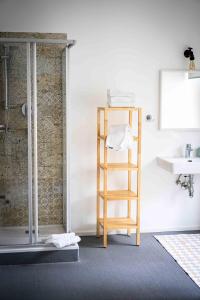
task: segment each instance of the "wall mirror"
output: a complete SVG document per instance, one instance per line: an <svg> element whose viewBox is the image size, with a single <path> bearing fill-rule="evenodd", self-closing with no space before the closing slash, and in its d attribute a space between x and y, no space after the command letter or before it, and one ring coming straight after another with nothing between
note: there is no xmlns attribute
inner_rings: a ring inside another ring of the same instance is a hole
<svg viewBox="0 0 200 300"><path fill-rule="evenodd" d="M160 129L191 129L200 130L200 71L173 70L162 70L160 73Z"/></svg>

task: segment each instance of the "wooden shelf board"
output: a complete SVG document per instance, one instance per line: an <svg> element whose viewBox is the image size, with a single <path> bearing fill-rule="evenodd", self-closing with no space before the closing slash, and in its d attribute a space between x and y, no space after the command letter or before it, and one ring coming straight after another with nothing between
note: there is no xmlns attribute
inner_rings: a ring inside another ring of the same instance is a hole
<svg viewBox="0 0 200 300"><path fill-rule="evenodd" d="M127 218L107 218L107 228L110 229L122 229L137 228L137 224L136 223L133 219ZM101 226L104 227L104 219L100 217L98 221Z"/></svg>
<svg viewBox="0 0 200 300"><path fill-rule="evenodd" d="M99 192L99 196L103 199L106 198L108 200L128 200L137 199L137 194L132 191L124 190L116 190L112 191L108 191L105 193L102 191Z"/></svg>
<svg viewBox="0 0 200 300"><path fill-rule="evenodd" d="M107 137L108 136L102 135L100 135L97 137L105 141ZM138 141L138 137L137 136L133 136L133 139L134 141Z"/></svg>
<svg viewBox="0 0 200 300"><path fill-rule="evenodd" d="M135 164L129 163L110 163L106 164L100 163L100 165L99 165L101 169L114 170L118 171L125 170L138 170L137 166Z"/></svg>
<svg viewBox="0 0 200 300"><path fill-rule="evenodd" d="M124 111L122 110L129 111L137 111L140 109L136 107L98 107L98 110L107 111L120 111L118 110Z"/></svg>

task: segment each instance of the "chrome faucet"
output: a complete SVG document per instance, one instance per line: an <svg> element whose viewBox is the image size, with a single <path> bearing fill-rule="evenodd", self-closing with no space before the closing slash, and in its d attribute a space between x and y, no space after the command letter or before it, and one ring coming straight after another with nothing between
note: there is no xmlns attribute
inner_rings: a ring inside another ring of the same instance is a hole
<svg viewBox="0 0 200 300"><path fill-rule="evenodd" d="M191 144L186 144L185 153L185 158L189 158L190 160L191 156L191 152L193 151Z"/></svg>

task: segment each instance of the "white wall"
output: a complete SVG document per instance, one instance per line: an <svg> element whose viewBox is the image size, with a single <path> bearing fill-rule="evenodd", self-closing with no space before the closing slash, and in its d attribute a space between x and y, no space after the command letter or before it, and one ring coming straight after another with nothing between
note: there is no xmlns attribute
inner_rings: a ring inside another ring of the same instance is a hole
<svg viewBox="0 0 200 300"><path fill-rule="evenodd" d="M2 0L0 4L0 31L67 32L69 38L77 39L77 45L71 50L71 85L72 107L71 118L72 122L71 187L72 215L72 229L79 232L91 232L95 231L96 183L96 106L106 105L106 89L110 87L132 87L137 95L137 105L143 107L144 114L151 113L155 118L155 122L147 123L144 118L143 132L142 181L142 210L141 221L143 230L192 229L200 227L200 177L195 178L195 197L191 200L185 191L180 190L174 183L175 177L161 169L157 165L155 159L157 155L174 155L187 143L191 143L195 147L200 146L200 132L181 132L169 131L161 132L157 129L158 111L159 70L169 68L185 68L185 61L183 55L183 51L186 46L193 46L199 68L200 48L200 36L199 32L200 24L200 1L194 0L106 0L97 1L87 0L57 0L52 1Z"/></svg>

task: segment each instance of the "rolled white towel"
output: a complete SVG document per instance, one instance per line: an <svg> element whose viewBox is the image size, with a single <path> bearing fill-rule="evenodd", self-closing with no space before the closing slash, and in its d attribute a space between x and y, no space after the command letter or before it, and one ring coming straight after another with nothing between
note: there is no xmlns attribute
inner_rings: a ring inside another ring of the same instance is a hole
<svg viewBox="0 0 200 300"><path fill-rule="evenodd" d="M58 248L63 248L63 247L78 243L79 242L81 241L80 237L75 235L76 234L72 232L72 233L54 234L51 235L46 239L45 244L52 244L56 246Z"/></svg>
<svg viewBox="0 0 200 300"><path fill-rule="evenodd" d="M134 144L133 141L133 137L132 130L128 124L124 124L120 125L116 125L110 126L109 131L109 133L106 140L106 147L114 150L119 151L130 149L132 149Z"/></svg>

